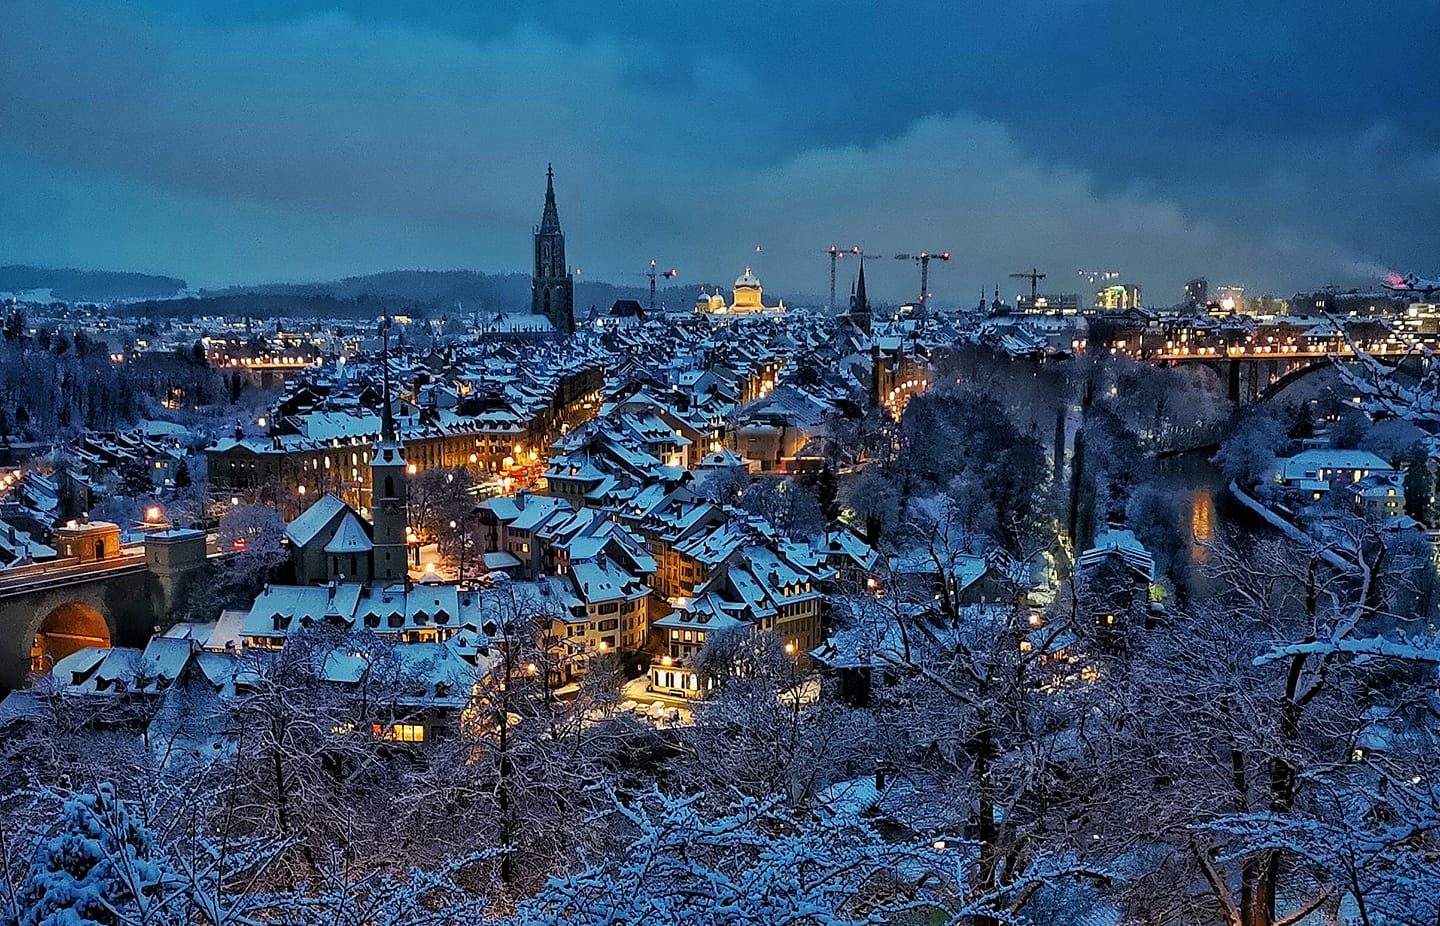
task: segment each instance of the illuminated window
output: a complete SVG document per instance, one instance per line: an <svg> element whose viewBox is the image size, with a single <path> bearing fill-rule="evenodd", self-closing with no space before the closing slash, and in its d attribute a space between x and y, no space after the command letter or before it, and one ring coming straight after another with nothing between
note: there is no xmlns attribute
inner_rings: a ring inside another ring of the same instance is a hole
<svg viewBox="0 0 1440 926"><path fill-rule="evenodd" d="M423 725L415 724L396 724L388 729L377 723L372 725L372 735L390 741L413 743L425 742L425 729Z"/></svg>

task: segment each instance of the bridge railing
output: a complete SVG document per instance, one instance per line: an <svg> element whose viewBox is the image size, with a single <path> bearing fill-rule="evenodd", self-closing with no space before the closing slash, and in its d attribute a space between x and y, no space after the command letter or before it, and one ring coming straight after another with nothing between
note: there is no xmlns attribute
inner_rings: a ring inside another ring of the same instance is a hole
<svg viewBox="0 0 1440 926"><path fill-rule="evenodd" d="M77 579L84 579L118 570L131 570L145 567L146 563L143 547L125 548L117 555L90 562L82 562L76 557L63 558L15 567L0 572L0 595L29 592L49 587L62 585Z"/></svg>

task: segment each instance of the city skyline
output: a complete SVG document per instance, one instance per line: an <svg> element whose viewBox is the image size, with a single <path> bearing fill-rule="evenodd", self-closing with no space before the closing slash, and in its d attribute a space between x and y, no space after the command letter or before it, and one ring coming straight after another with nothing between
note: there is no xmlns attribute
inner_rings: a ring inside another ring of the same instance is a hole
<svg viewBox="0 0 1440 926"><path fill-rule="evenodd" d="M1158 305L1179 300L1180 284L1194 275L1282 294L1332 283L1365 286L1389 271L1426 271L1439 243L1437 128L1416 118L1438 65L1404 53L1403 36L1432 33L1438 13L1422 3L1382 13L1341 7L1320 18L1289 4L1259 14L1239 7L1132 17L1121 4L1075 3L995 12L918 7L899 15L835 5L762 16L742 5L658 14L641 3L599 12L563 6L493 12L413 12L379 4L278 6L254 1L221 12L202 4L147 3L112 11L85 4L5 5L13 49L1 65L0 216L10 231L0 261L177 274L196 286L327 279L399 268L524 271L546 161L554 161L574 266L591 279L638 286L650 257L681 269L675 284L728 286L747 264L778 294L827 292L830 245L867 247L871 293L890 302L914 298L919 274L893 254L947 248L955 259L929 276L938 304L972 305L981 285L1014 296L1008 273L1039 264L1059 291L1081 290L1077 267L1118 267ZM1321 54L1343 37L1348 55Z"/></svg>

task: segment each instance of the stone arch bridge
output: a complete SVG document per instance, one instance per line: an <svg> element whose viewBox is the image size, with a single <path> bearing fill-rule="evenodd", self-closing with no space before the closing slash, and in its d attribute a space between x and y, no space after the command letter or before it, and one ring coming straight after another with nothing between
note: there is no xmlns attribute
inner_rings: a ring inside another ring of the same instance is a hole
<svg viewBox="0 0 1440 926"><path fill-rule="evenodd" d="M87 562L68 559L17 568L0 576L0 693L24 686L32 669L41 669L86 646L144 645L157 625L171 613L188 587L188 582L207 562L207 538L202 531L170 530L148 536L142 544L122 547L107 557Z"/></svg>
<svg viewBox="0 0 1440 926"><path fill-rule="evenodd" d="M1357 361L1353 354L1317 351L1295 353L1248 353L1232 355L1161 355L1155 360L1167 365L1198 364L1212 370L1226 382L1228 397L1233 402L1262 402L1272 398L1297 381L1337 363L1352 363ZM1389 366L1405 366L1407 370L1413 362L1417 367L1424 361L1412 353L1388 355L1381 353L1371 355L1376 361Z"/></svg>

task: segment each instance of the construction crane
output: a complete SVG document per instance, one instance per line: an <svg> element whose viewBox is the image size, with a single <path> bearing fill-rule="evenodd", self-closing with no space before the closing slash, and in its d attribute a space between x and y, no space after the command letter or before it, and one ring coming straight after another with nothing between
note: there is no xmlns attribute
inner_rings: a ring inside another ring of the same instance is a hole
<svg viewBox="0 0 1440 926"><path fill-rule="evenodd" d="M862 252L860 246L853 246L847 249L831 245L826 252L830 258L830 293L829 306L833 312L836 305L836 284L837 262L848 254L860 255Z"/></svg>
<svg viewBox="0 0 1440 926"><path fill-rule="evenodd" d="M1038 272L1038 268L1033 268L1029 273L1021 272L1009 274L1012 278L1023 279L1029 279L1031 282L1031 310L1033 311L1035 305L1038 297L1038 281L1046 278L1046 274Z"/></svg>
<svg viewBox="0 0 1440 926"><path fill-rule="evenodd" d="M921 269L921 285L918 303L923 306L929 297L928 286L928 267L931 260L949 261L951 257L950 252L946 251L938 253L923 251L917 254L895 254L895 260L912 260L919 264Z"/></svg>
<svg viewBox="0 0 1440 926"><path fill-rule="evenodd" d="M656 290L656 282L658 276L667 280L672 279L678 275L678 269L673 267L665 271L657 271L657 260L651 258L647 275L649 279L649 311L652 318L655 310Z"/></svg>

